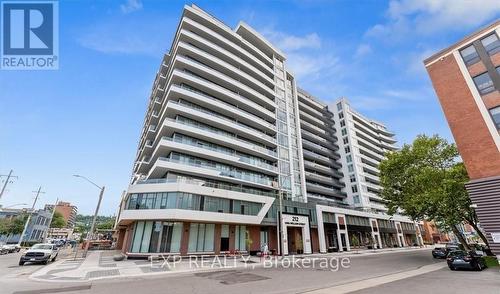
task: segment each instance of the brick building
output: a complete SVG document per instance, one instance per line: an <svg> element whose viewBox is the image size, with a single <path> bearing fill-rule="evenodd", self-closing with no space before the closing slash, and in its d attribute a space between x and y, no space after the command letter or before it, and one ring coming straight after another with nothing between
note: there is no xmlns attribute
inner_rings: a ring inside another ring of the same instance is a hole
<svg viewBox="0 0 500 294"><path fill-rule="evenodd" d="M468 36L449 47L436 53L424 61L425 65L434 87L471 180L466 186L473 203L477 205L477 213L482 226L486 232L487 237L494 252L500 255L500 137L499 133L500 123L500 50L500 19L492 24Z"/></svg>

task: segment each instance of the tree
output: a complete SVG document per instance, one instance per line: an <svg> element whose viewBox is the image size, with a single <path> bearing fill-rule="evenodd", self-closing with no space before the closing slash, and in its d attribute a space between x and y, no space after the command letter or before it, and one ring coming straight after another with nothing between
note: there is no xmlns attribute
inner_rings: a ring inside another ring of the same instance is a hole
<svg viewBox="0 0 500 294"><path fill-rule="evenodd" d="M405 144L400 150L386 154L387 159L381 162L380 167L381 174L382 196L388 202L389 214L400 212L408 216L415 221L426 219L434 220L440 227L453 231L465 248L469 248L464 237L458 229L458 225L465 222L473 226L486 244L488 244L486 239L477 225L478 221L465 188L465 183L469 181L465 168L459 160L459 155L455 145L450 143L436 135L430 137L419 134L412 144Z"/></svg>
<svg viewBox="0 0 500 294"><path fill-rule="evenodd" d="M53 228L63 228L66 226L66 222L63 216L60 212L56 211L54 213L50 227Z"/></svg>
<svg viewBox="0 0 500 294"><path fill-rule="evenodd" d="M13 235L22 233L25 223L27 216L24 214L20 215L19 215L12 218L4 218L0 219L0 235Z"/></svg>
<svg viewBox="0 0 500 294"><path fill-rule="evenodd" d="M97 224L97 228L101 230L108 230L113 229L114 225L114 220L108 220L108 221L101 223Z"/></svg>

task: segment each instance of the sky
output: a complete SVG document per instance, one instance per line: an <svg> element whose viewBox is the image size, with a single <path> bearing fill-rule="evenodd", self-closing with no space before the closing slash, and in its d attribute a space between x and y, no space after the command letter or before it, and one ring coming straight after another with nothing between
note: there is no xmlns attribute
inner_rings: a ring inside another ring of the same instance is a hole
<svg viewBox="0 0 500 294"><path fill-rule="evenodd" d="M113 215L117 210L122 191L127 188L152 84L164 52L169 51L184 5L191 3L179 1L142 1L138 0L100 1L69 0L59 2L59 71L0 71L0 174L6 175L11 168L17 177L8 187L0 202L4 207L21 203L32 203L35 191L41 186L43 191L36 207L55 202L57 198L78 205L79 213L91 214L96 206L99 189L72 174L81 174L106 187L100 215ZM463 0L379 1L371 0L345 1L221 1L195 1L193 2L233 28L241 21L246 22L286 53L288 67L296 76L299 86L330 105L340 97L346 97L359 112L384 123L396 133L400 144L409 143L419 134L439 134L452 142L452 137L422 62L426 57L500 17L500 1Z"/></svg>

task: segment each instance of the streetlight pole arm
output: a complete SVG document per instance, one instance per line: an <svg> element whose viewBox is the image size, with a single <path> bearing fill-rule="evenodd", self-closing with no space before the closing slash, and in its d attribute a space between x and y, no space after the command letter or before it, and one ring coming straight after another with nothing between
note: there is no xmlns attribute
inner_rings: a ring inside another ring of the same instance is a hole
<svg viewBox="0 0 500 294"><path fill-rule="evenodd" d="M99 189L103 189L104 188L100 186L95 183L86 177L81 175L73 175L73 176L85 179L87 181Z"/></svg>

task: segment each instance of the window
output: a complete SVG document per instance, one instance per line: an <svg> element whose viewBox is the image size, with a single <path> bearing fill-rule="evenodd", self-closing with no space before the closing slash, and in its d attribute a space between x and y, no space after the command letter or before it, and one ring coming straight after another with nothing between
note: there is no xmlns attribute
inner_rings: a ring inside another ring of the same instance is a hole
<svg viewBox="0 0 500 294"><path fill-rule="evenodd" d="M340 119L344 118L344 116L343 112L339 112L339 117Z"/></svg>
<svg viewBox="0 0 500 294"><path fill-rule="evenodd" d="M354 195L353 198L353 200L355 204L359 204L360 202L360 200L359 195Z"/></svg>
<svg viewBox="0 0 500 294"><path fill-rule="evenodd" d="M288 136L281 133L278 133L278 144L283 146L288 147Z"/></svg>
<svg viewBox="0 0 500 294"><path fill-rule="evenodd" d="M349 163L352 162L352 156L351 155L347 155L346 157L346 161Z"/></svg>
<svg viewBox="0 0 500 294"><path fill-rule="evenodd" d="M241 251L246 251L246 227L244 226L235 226L235 249Z"/></svg>
<svg viewBox="0 0 500 294"><path fill-rule="evenodd" d="M479 61L480 59L478 54L476 50L473 45L471 45L467 47L460 51L460 53L466 65L471 65Z"/></svg>
<svg viewBox="0 0 500 294"><path fill-rule="evenodd" d="M495 90L493 83L490 76L489 77L488 71L484 73L479 75L473 78L474 82L475 83L477 88L481 95L484 95L489 93Z"/></svg>
<svg viewBox="0 0 500 294"><path fill-rule="evenodd" d="M351 189L353 193L357 193L358 191L358 190L357 186L351 186Z"/></svg>
<svg viewBox="0 0 500 294"><path fill-rule="evenodd" d="M347 145L344 149L346 154L349 153L350 153L350 147L348 146Z"/></svg>
<svg viewBox="0 0 500 294"><path fill-rule="evenodd" d="M498 106L496 107L489 110L489 111L498 130L499 128L500 130L500 106Z"/></svg>
<svg viewBox="0 0 500 294"><path fill-rule="evenodd" d="M345 137L344 139L343 137L343 142L344 144L348 144L348 142L349 142L347 137Z"/></svg>
<svg viewBox="0 0 500 294"><path fill-rule="evenodd" d="M348 171L350 172L354 172L354 169L352 164L349 164L348 167Z"/></svg>
<svg viewBox="0 0 500 294"><path fill-rule="evenodd" d="M215 224L206 224L190 223L189 239L188 250L190 252L210 252L214 250L214 232Z"/></svg>
<svg viewBox="0 0 500 294"><path fill-rule="evenodd" d="M342 103L340 102L338 103L337 104L337 109L338 111L342 110Z"/></svg>
<svg viewBox="0 0 500 294"><path fill-rule="evenodd" d="M286 121L286 112L279 109L278 108L277 114L278 112L278 119L283 120L281 121Z"/></svg>
<svg viewBox="0 0 500 294"><path fill-rule="evenodd" d="M343 128L341 131L342 136L346 136L347 134L347 129Z"/></svg>
<svg viewBox="0 0 500 294"><path fill-rule="evenodd" d="M350 182L352 183L356 182L356 177L353 173L351 176L350 174Z"/></svg>
<svg viewBox="0 0 500 294"><path fill-rule="evenodd" d="M277 59L275 59L275 63L278 68L283 68L283 62L281 60Z"/></svg>
<svg viewBox="0 0 500 294"><path fill-rule="evenodd" d="M340 125L341 127L345 127L345 120L341 120L340 123Z"/></svg>
<svg viewBox="0 0 500 294"><path fill-rule="evenodd" d="M490 56L500 51L500 41L495 33L494 33L486 37L481 40L482 45L483 45Z"/></svg>

